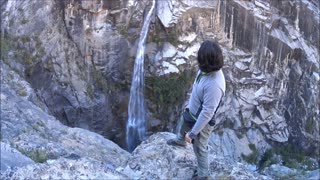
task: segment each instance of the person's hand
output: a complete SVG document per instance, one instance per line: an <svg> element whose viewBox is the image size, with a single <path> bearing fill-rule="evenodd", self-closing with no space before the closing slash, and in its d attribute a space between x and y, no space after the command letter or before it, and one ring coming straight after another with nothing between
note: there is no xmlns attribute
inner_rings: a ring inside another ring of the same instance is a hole
<svg viewBox="0 0 320 180"><path fill-rule="evenodd" d="M189 143L192 143L192 139L190 138L189 133L186 133L185 136L185 141Z"/></svg>

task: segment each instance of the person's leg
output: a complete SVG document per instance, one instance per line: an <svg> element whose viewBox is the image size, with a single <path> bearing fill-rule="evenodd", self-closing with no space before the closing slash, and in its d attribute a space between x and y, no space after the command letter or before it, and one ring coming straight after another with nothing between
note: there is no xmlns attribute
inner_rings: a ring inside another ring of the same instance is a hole
<svg viewBox="0 0 320 180"><path fill-rule="evenodd" d="M208 124L207 124L202 131L198 134L197 138L195 138L193 146L194 151L197 158L198 166L197 171L198 177L204 177L209 176L209 171L208 152L208 141L211 133L213 129L213 126L211 126Z"/></svg>
<svg viewBox="0 0 320 180"><path fill-rule="evenodd" d="M191 129L192 128L187 125L189 124L186 124L183 120L179 133L178 131L177 138L180 140L186 141L184 140L185 138L185 133L190 131Z"/></svg>
<svg viewBox="0 0 320 180"><path fill-rule="evenodd" d="M189 130L191 129L183 120L182 122L182 126L181 124L180 130L177 134L177 137L173 139L168 140L167 143L167 144L172 145L186 146L185 137L185 132L191 131Z"/></svg>

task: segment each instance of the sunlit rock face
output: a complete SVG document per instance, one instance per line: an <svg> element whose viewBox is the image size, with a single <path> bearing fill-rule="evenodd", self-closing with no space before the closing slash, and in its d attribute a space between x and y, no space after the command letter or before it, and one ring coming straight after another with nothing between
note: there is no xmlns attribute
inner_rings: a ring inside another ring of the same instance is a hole
<svg viewBox="0 0 320 180"><path fill-rule="evenodd" d="M206 1L210 6L203 7L201 2L186 3L182 1L161 1L158 7L159 19L166 28L174 28L184 36L195 32L197 37L194 43L199 44L204 39L209 39L217 41L222 45L225 57L225 66L224 71L227 78L227 94L224 99L222 107L218 111L217 121L224 121L224 128L231 129L231 133L227 129L218 130L217 134L212 137L218 152L234 159L242 153L246 155L249 151L242 146L238 146L236 142L242 142L239 144L255 144L261 149L268 148L270 144L277 142L282 143L288 142L297 145L312 154L317 154L319 134L319 40L319 19L318 2L294 1L254 1L250 2L234 1ZM306 22L302 18L307 14L311 17ZM164 13L166 8L171 13Z"/></svg>
<svg viewBox="0 0 320 180"><path fill-rule="evenodd" d="M161 132L154 134L136 148L129 159L127 165L123 168L119 169L121 173L123 173L130 177L133 177L139 179L191 179L193 173L196 168L196 158L193 152L191 143L186 146L188 147L177 147L168 145L166 141L176 136L174 134L166 132ZM211 150L211 146L209 146L210 155L208 158L210 166L209 170L211 178L216 179L228 178L235 179L271 179L267 176L258 174L258 173L249 171L245 165L240 163L236 164L233 164L229 162L224 158L215 155Z"/></svg>
<svg viewBox="0 0 320 180"><path fill-rule="evenodd" d="M247 58L239 58L233 65L237 72L232 75L236 80L233 87L239 93L240 106L243 106L237 116L240 118L245 127L255 127L259 128L266 138L274 142L284 142L288 141L303 148L311 153L317 153L315 143L319 137L319 106L317 105L319 100L319 81L317 79L319 68L319 41L313 41L319 37L319 11L314 10L320 5L307 2L298 2L284 3L255 1L254 3L248 3L222 2L220 8L225 14L222 13L221 19L225 19L223 23L224 31L230 38L232 43L232 47L240 48L250 53L249 61ZM309 25L303 24L300 19L303 14L313 14L312 18L308 21ZM286 5L291 6L290 10L283 10ZM282 10L288 17L283 14Z"/></svg>
<svg viewBox="0 0 320 180"><path fill-rule="evenodd" d="M196 55L201 43L205 39L217 41L222 47L225 59L224 71L227 81L227 93L215 119L222 124L214 133L210 142L215 152L235 160L243 154L251 154L248 144L255 144L257 148L263 150L277 143L284 144L288 142L304 149L311 154L317 153L319 137L319 3L313 0L309 1L299 0L292 1L262 0L249 1L195 0L158 0L157 9L151 24L146 47L146 57L145 76L163 79L188 74L186 87L182 86L186 92L190 88L197 70ZM30 0L21 2L8 0L3 2L1 9L1 36L11 44L2 47L3 61L30 83L31 101L44 111L49 113L68 126L85 128L99 133L124 147L124 138L130 87L137 42L145 13L145 9L149 8L149 1L122 0L116 1L78 1L74 0L58 1L42 1ZM178 101L172 100L165 104L159 104L166 100L158 101L151 96L159 92L172 93L161 89L156 89L146 82L147 93L146 98L148 130L147 135L162 130L173 131L185 103L188 99L188 94L178 94Z"/></svg>

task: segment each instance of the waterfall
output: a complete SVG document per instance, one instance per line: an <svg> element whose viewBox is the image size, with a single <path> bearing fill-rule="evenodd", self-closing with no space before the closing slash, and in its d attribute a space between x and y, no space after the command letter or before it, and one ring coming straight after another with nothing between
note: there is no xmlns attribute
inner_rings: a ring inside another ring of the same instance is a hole
<svg viewBox="0 0 320 180"><path fill-rule="evenodd" d="M149 27L151 21L151 17L155 6L155 0L152 1L152 6L147 15L141 31L140 36L138 47L135 60L133 77L132 78L132 82L130 91L130 95L128 111L128 119L126 131L126 140L127 146L129 151L132 152L139 142L140 143L144 138L146 130L145 125L145 116L144 83L144 59L145 43Z"/></svg>

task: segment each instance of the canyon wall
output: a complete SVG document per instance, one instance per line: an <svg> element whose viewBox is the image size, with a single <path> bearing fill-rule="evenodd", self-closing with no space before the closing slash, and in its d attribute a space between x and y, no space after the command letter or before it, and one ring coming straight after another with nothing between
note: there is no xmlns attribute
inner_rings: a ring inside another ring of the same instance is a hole
<svg viewBox="0 0 320 180"><path fill-rule="evenodd" d="M310 155L316 155L319 151L319 3L315 1L298 0L292 1L261 0L249 1L221 1L162 0L157 2L157 10L152 21L146 47L146 86L148 134L160 131L174 131L181 112L188 98L188 93L197 70L196 53L202 41L206 39L217 41L222 47L225 59L224 71L227 82L227 92L216 118L221 125L210 138L215 153L237 160L242 155L248 155L253 152L248 145L253 144L261 151L278 144L291 144L303 149ZM44 1L30 0L22 1L2 1L1 10L1 60L29 82L35 94L29 100L67 126L84 128L98 133L125 148L124 139L130 86L137 43L145 11L150 6L148 1L123 0L117 1L98 0L94 1L69 0L63 1ZM26 95L21 90L20 95Z"/></svg>

